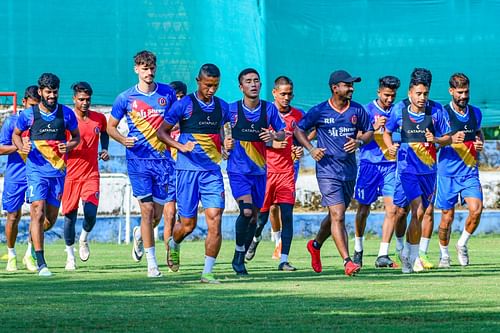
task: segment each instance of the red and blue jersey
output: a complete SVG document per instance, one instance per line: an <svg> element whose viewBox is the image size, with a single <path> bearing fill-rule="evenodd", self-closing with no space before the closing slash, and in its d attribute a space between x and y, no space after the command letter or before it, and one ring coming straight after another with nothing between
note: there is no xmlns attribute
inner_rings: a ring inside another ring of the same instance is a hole
<svg viewBox="0 0 500 333"><path fill-rule="evenodd" d="M115 119L121 120L125 115L129 131L126 137L135 137L136 141L133 147L126 149L126 159L162 159L164 158L171 159L170 152L165 144L158 139L157 135L157 131L162 123L165 115L176 100L175 90L168 85L160 83L156 83L156 89L150 93L144 93L139 90L137 85L130 88L120 94L113 103L111 114Z"/></svg>
<svg viewBox="0 0 500 333"><path fill-rule="evenodd" d="M33 133L30 132L31 150L27 157L26 168L27 174L37 174L42 177L58 177L65 176L66 172L66 168L67 154L61 153L58 148L58 143L64 143L66 140L50 139L33 139ZM63 105L59 105L52 113L47 113L39 111L41 121L45 122L48 130L52 130L50 127L50 123L55 121L58 114L62 112L64 130L73 131L78 127L78 123L76 117L71 109ZM20 114L17 120L16 127L21 131L30 130L33 125L34 119L34 111L33 107L25 110Z"/></svg>
<svg viewBox="0 0 500 333"><path fill-rule="evenodd" d="M439 175L451 177L473 175L478 175L478 153L475 148L474 144L476 133L481 128L482 114L479 108L469 105L463 115L460 114L453 109L450 102L450 106L443 113L447 123L450 127L452 132L460 130L465 132L470 131L472 135L468 139L466 134L466 138L463 143L449 145L441 148L439 152L437 171ZM452 122L458 122L459 127L453 126ZM450 119L452 117L455 119Z"/></svg>
<svg viewBox="0 0 500 333"><path fill-rule="evenodd" d="M436 149L434 143L426 142L424 138L418 142L412 140L406 141L403 139L397 154L397 169L399 173L422 174L436 173ZM403 115L409 119L404 120L416 128L409 131L406 135L415 135L419 134L423 138L425 134L425 128L419 127L426 122L426 112L414 113L411 108L407 99L396 104L393 108L391 115L386 124L386 129L390 132L403 131ZM426 109L430 111L427 117L431 117L431 124L433 128L429 128L435 137L440 137L450 132L450 129L443 115L443 110L441 104L429 100ZM406 133L401 133L403 138Z"/></svg>
<svg viewBox="0 0 500 333"><path fill-rule="evenodd" d="M264 141L246 141L234 139L234 147L229 156L227 168L227 172L251 175L266 175L266 147ZM257 108L252 110L245 106L243 102L239 101L229 104L229 109L231 126L234 130L238 122L238 103L242 108L243 114L247 121L251 123L259 123L261 118L261 112L265 112L266 120L266 124L265 129L270 127L275 131L280 131L285 129L285 124L281 118L278 110L273 103L266 102L261 100ZM264 103L265 105L265 110L261 110ZM260 128L255 128L256 131L260 131ZM236 136L233 132L233 138Z"/></svg>
<svg viewBox="0 0 500 333"><path fill-rule="evenodd" d="M387 145L384 143L383 139L384 127L380 127L375 133L374 131L373 140L367 144L360 147L359 156L360 161L376 164L385 163L395 163L397 158L390 156ZM365 109L369 115L372 126L377 121L379 117L385 117L389 119L393 108L392 107L388 110L382 109L378 104L376 99L365 106Z"/></svg>
<svg viewBox="0 0 500 333"><path fill-rule="evenodd" d="M351 101L347 109L342 112L334 109L328 100L315 106L308 111L299 123L298 127L303 131L307 131L313 128L317 129L317 148L326 148L324 157L316 163L316 174L318 178L330 178L345 181L355 180L357 170L355 153L347 153L344 149L344 144L348 142L348 138L356 139L358 131L373 131L373 127L370 121L370 117L362 105L353 101Z"/></svg>
<svg viewBox="0 0 500 333"><path fill-rule="evenodd" d="M12 183L26 183L26 155L22 155L18 152L14 152L8 155L7 160L6 168L4 173L4 177L5 181ZM15 114L8 117L5 121L1 129L0 134L0 145L13 145L12 140L12 135L18 119L18 114ZM23 136L29 135L28 131L23 132Z"/></svg>
<svg viewBox="0 0 500 333"><path fill-rule="evenodd" d="M221 128L223 124L229 121L228 103L218 98L214 97L209 103L205 103L197 98L196 93L193 93L184 97L180 100L174 103L170 111L165 114L164 119L167 124L174 125L180 122L180 133L178 137L178 142L184 144L189 141L196 142L194 149L190 152L184 153L180 151L177 152L176 169L181 170L200 170L204 171L215 170L220 170L220 163L222 158L221 149ZM214 122L214 128L218 129L217 133L202 133L205 132L215 132L213 131L204 131L200 125L200 130L183 130L183 124L196 116L193 113L195 109L202 113L200 120L203 124ZM221 112L216 116L215 112ZM195 101L198 105L194 105Z"/></svg>

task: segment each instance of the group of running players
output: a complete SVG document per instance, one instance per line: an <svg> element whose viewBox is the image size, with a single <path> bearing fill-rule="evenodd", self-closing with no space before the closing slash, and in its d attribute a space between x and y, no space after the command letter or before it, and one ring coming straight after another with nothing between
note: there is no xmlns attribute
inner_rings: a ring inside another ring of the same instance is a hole
<svg viewBox="0 0 500 333"><path fill-rule="evenodd" d="M456 246L460 265L468 265L467 242L479 223L482 207L482 195L478 172L478 153L484 145L480 129L481 111L469 104L469 78L459 72L450 77L451 102L444 107L428 99L432 78L430 71L419 67L411 73L408 98L394 104L400 80L392 75L380 78L376 99L365 106L352 101L354 83L362 80L342 70L333 71L329 79L331 97L305 113L290 104L293 98L293 81L282 75L274 81L273 103L260 99L261 82L259 73L253 68L244 69L237 78L243 98L230 104L215 96L222 75L215 64L203 64L196 78L197 90L187 95L185 83L174 81L169 85L155 82L156 57L151 51L140 51L134 58L138 83L120 94L115 100L108 120L101 114L90 110L92 89L86 81L73 84L74 111L58 103L59 79L52 73L42 73L37 86L27 87L23 103L25 110L6 119L0 135L0 154L9 154L2 203L8 213L6 227L8 254L7 271L17 271L15 244L22 203L31 202L30 238L23 262L29 270L38 271L39 276L52 276L44 257L44 233L54 225L62 202L67 259L65 270L76 270L74 251L75 230L79 201L83 202L84 220L79 239L79 257L84 262L90 257L88 236L95 224L99 197L98 159L108 160L109 136L126 147L127 168L133 193L138 200L141 212L141 224L133 230L132 258L138 262L146 255L148 278L162 277L156 258L154 230L163 216L167 264L171 272L179 271L181 242L196 228L199 201L203 207L208 231L205 242L205 261L200 282L219 283L212 271L222 243L221 220L225 204L224 182L219 162L227 158L227 173L232 193L240 208L235 223L235 248L232 267L238 276L248 275L246 264L254 258L265 225L270 216L277 245L278 271L296 271L288 259L293 236L293 211L298 164L306 148L317 163L316 174L324 206L329 209L315 238L307 243L313 271L322 272L320 248L331 234L343 262L346 276L360 272L363 255L363 234L372 203L383 195L385 216L379 253L375 263L377 267L401 267L404 274L433 267L426 254L432 232L434 204L443 211L439 231L441 255L439 267L450 267L448 246L455 205L459 199L468 204L469 214L464 230ZM351 260L345 223L345 212L353 197L359 202L356 223L355 249ZM389 257L389 245L393 232L396 236L397 262ZM124 116L129 127L125 136L117 128ZM408 212L412 215L407 229L406 222ZM355 153L359 149L359 166ZM316 148L310 141L317 139Z"/></svg>

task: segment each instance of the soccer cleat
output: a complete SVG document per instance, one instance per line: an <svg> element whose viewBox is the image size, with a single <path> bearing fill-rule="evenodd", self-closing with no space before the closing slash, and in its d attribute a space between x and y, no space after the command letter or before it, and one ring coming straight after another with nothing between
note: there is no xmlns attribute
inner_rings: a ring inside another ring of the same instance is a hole
<svg viewBox="0 0 500 333"><path fill-rule="evenodd" d="M254 257L255 256L257 247L260 242L261 241L257 241L253 240L252 241L245 255L245 259L248 261L251 261Z"/></svg>
<svg viewBox="0 0 500 333"><path fill-rule="evenodd" d="M468 249L466 245L462 246L459 246L457 243L456 247L459 264L464 267L469 265L469 260Z"/></svg>
<svg viewBox="0 0 500 333"><path fill-rule="evenodd" d="M9 257L7 253L6 253L0 257L0 260L3 261L7 261Z"/></svg>
<svg viewBox="0 0 500 333"><path fill-rule="evenodd" d="M37 271L37 269L36 260L32 257L31 253L26 253L24 257L23 258L23 264L25 265L26 269L33 272Z"/></svg>
<svg viewBox="0 0 500 333"><path fill-rule="evenodd" d="M220 284L221 282L217 279L215 277L213 273L203 273L200 280L201 283L214 284Z"/></svg>
<svg viewBox="0 0 500 333"><path fill-rule="evenodd" d="M175 272L179 271L180 263L180 249L179 247L175 248L168 245L167 250L167 265L172 272ZM171 236L168 243L170 243L170 240L172 240Z"/></svg>
<svg viewBox="0 0 500 333"><path fill-rule="evenodd" d="M66 264L65 266L65 270L68 271L72 271L76 270L76 264L74 256L73 258L67 258Z"/></svg>
<svg viewBox="0 0 500 333"><path fill-rule="evenodd" d="M90 251L88 241L79 241L79 255L80 259L84 262L88 260L90 255Z"/></svg>
<svg viewBox="0 0 500 333"><path fill-rule="evenodd" d="M281 257L282 244L281 239L278 244L279 245L275 247L272 257L272 259L279 260Z"/></svg>
<svg viewBox="0 0 500 333"><path fill-rule="evenodd" d="M136 239L136 234L140 229L139 225L133 228L133 240L132 257L135 262L140 262L144 254L144 248L142 238Z"/></svg>
<svg viewBox="0 0 500 333"><path fill-rule="evenodd" d="M352 261L347 261L344 267L345 275L352 276L353 276L360 271L361 267L361 266L357 264Z"/></svg>
<svg viewBox="0 0 500 333"><path fill-rule="evenodd" d="M402 250L404 249L396 249L394 255L394 263L399 266L402 266L402 259L401 261L402 254Z"/></svg>
<svg viewBox="0 0 500 333"><path fill-rule="evenodd" d="M384 255L382 256L378 256L375 262L375 267L378 268L395 268L399 267L388 255Z"/></svg>
<svg viewBox="0 0 500 333"><path fill-rule="evenodd" d="M311 266L313 270L317 273L321 273L322 271L322 267L320 250L317 249L313 247L314 240L310 240L307 244L307 249L311 256Z"/></svg>
<svg viewBox="0 0 500 333"><path fill-rule="evenodd" d="M424 269L432 269L434 268L434 264L430 261L428 255L424 253L420 253L419 257L422 265Z"/></svg>
<svg viewBox="0 0 500 333"><path fill-rule="evenodd" d="M441 257L438 266L438 268L450 268L451 266L451 261L450 257Z"/></svg>
<svg viewBox="0 0 500 333"><path fill-rule="evenodd" d="M148 271L147 276L150 278L158 278L162 277L162 273L159 271L158 267L155 266L155 267L148 268Z"/></svg>
<svg viewBox="0 0 500 333"><path fill-rule="evenodd" d="M17 265L17 259L14 255L14 257L9 257L7 261L6 271L11 272L17 271L18 270Z"/></svg>
<svg viewBox="0 0 500 333"><path fill-rule="evenodd" d="M279 264L278 269L280 271L296 271L297 269L288 262L283 262Z"/></svg>
<svg viewBox="0 0 500 333"><path fill-rule="evenodd" d="M352 261L359 266L362 267L363 251L359 251L361 252L354 251L353 258L353 260Z"/></svg>
<svg viewBox="0 0 500 333"><path fill-rule="evenodd" d="M420 272L424 271L424 267L422 262L421 261L419 257L417 257L414 262L413 265L413 272L419 273Z"/></svg>
<svg viewBox="0 0 500 333"><path fill-rule="evenodd" d="M408 257L401 256L400 258L402 263L401 267L402 269L402 273L404 274L408 274L413 273L413 266Z"/></svg>
<svg viewBox="0 0 500 333"><path fill-rule="evenodd" d="M245 252L235 251L234 256L232 262L232 267L236 274L241 276L248 275L248 273L246 269L244 261L245 257Z"/></svg>
<svg viewBox="0 0 500 333"><path fill-rule="evenodd" d="M52 276L52 274L50 270L49 270L47 266L44 266L40 268L38 274L41 277L48 277Z"/></svg>

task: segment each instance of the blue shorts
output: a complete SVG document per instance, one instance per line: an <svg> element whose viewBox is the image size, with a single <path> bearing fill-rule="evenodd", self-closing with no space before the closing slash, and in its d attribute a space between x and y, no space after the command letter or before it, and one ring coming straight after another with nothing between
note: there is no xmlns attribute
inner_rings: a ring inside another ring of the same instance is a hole
<svg viewBox="0 0 500 333"><path fill-rule="evenodd" d="M298 160L294 162L294 181L296 184L297 180L299 174L300 166L300 160Z"/></svg>
<svg viewBox="0 0 500 333"><path fill-rule="evenodd" d="M8 182L4 182L4 187L2 195L2 205L3 209L9 213L17 212L22 206L25 201L26 193L28 186L26 182L18 183Z"/></svg>
<svg viewBox="0 0 500 333"><path fill-rule="evenodd" d="M64 189L65 176L57 177L44 177L37 173L27 173L27 182L28 186L27 193L27 202L30 203L41 200L45 200L47 204L49 204L55 207L60 207L62 197Z"/></svg>
<svg viewBox="0 0 500 333"><path fill-rule="evenodd" d="M322 197L321 202L322 206L326 207L335 205L342 204L347 208L349 205L353 196L355 184L355 180L349 181L344 181L336 179L330 178L318 178L317 180Z"/></svg>
<svg viewBox="0 0 500 333"><path fill-rule="evenodd" d="M225 197L223 176L220 170L204 171L180 170L176 170L177 184L177 204L179 215L182 217L189 218L197 216L198 204L200 200L204 208L225 208Z"/></svg>
<svg viewBox="0 0 500 333"><path fill-rule="evenodd" d="M459 176L455 177L437 176L436 197L435 207L447 210L455 207L455 205L458 201L458 197L460 196L462 205L464 203L464 199L470 197L480 199L482 202L483 198L482 189L478 175L470 175L466 176Z"/></svg>
<svg viewBox="0 0 500 333"><path fill-rule="evenodd" d="M242 196L247 195L251 195L253 205L260 209L263 205L266 187L266 183L267 175L247 175L236 173L232 173L228 172L228 176L231 189L234 198L236 199Z"/></svg>
<svg viewBox="0 0 500 333"><path fill-rule="evenodd" d="M436 173L428 174L422 174L416 175L407 173L403 173L396 176L396 183L393 202L397 207L407 207L415 198L421 197L424 208L427 208L433 199L436 183Z"/></svg>
<svg viewBox="0 0 500 333"><path fill-rule="evenodd" d="M168 183L167 194L166 202L175 202L176 200L176 190L177 192L176 185L176 169L175 171L174 165L171 164L171 172L169 175Z"/></svg>
<svg viewBox="0 0 500 333"><path fill-rule="evenodd" d="M159 204L165 204L167 201L167 194L169 182L169 176L172 167L169 161L165 159L129 159L127 162L127 168L132 188L133 194L138 200L151 196L153 197L153 201Z"/></svg>
<svg viewBox="0 0 500 333"><path fill-rule="evenodd" d="M385 163L377 164L362 162L361 161L358 172L358 177L356 182L354 198L362 204L369 205L376 201L379 196L389 197L393 197L395 184L396 163Z"/></svg>

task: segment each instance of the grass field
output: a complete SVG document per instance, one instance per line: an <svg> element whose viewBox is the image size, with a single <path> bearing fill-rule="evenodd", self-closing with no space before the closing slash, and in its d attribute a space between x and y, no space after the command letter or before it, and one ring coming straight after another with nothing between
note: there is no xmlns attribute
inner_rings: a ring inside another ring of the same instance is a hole
<svg viewBox="0 0 500 333"><path fill-rule="evenodd" d="M164 263L165 257L163 250L158 255L164 277L153 280L146 278L146 261L136 264L131 260L129 245L91 244L91 257L87 263L80 263L77 272L64 272L65 255L63 243L50 244L46 250L48 263L54 273L54 277L43 279L23 269L15 273L0 272L0 332L90 332L94 331L135 332L267 332L275 331L324 332L348 331L355 332L491 332L500 332L500 237L496 236L473 237L469 243L472 265L464 269L458 266L453 249L453 267L448 270L434 270L420 274L402 275L400 270L378 270L373 265L378 248L379 238L366 240L364 267L360 274L354 278L344 276L339 258L331 240L322 248L324 272L318 275L309 268L309 256L305 249L306 240L294 240L290 260L300 270L292 273L276 271L278 262L271 259L273 247L271 241L263 241L255 258L248 266L251 277L242 279L236 278L230 266L233 250L233 242L225 240L215 272L222 281L220 285L199 284L199 278L203 263L204 242L183 243L181 255L181 273L168 273ZM439 256L436 236L432 242L430 256L437 261ZM18 248L19 263L24 249L21 244Z"/></svg>

